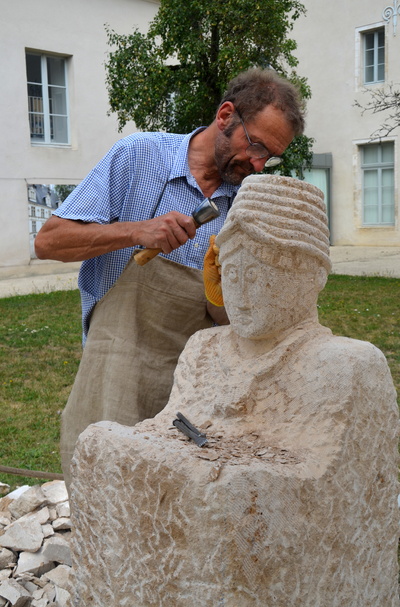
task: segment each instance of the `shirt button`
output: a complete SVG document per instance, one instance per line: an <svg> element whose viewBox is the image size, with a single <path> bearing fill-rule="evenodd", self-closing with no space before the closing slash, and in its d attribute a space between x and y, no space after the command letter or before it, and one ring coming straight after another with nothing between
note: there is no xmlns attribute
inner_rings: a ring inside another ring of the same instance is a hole
<svg viewBox="0 0 400 607"><path fill-rule="evenodd" d="M194 247L198 248L199 246L199 245L196 241L194 244Z"/></svg>

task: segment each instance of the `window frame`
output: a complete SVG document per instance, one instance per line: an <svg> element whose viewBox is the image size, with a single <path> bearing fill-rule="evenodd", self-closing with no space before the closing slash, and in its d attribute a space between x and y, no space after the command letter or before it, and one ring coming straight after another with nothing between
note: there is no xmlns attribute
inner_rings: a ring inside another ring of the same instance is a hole
<svg viewBox="0 0 400 607"><path fill-rule="evenodd" d="M372 23L368 25L355 28L355 90L358 91L365 89L365 87L381 86L384 81L385 83L387 76L387 65L386 67L387 59L387 26L384 21L379 21L381 22ZM366 34L383 29L384 33L384 45L385 59L384 74L385 80L374 83L364 83L365 56L364 54L365 34Z"/></svg>
<svg viewBox="0 0 400 607"><path fill-rule="evenodd" d="M32 139L31 120L31 116L32 112L29 101L29 89L27 90L28 96L28 117L31 146L71 147L70 128L69 93L68 80L68 56L54 53L48 53L30 49L25 49L25 63L29 54L40 57L41 84L42 90L43 108L43 124L44 136L43 140ZM49 84L47 64L47 60L57 58L63 60L64 78L65 86L60 85ZM63 89L65 97L65 114L58 114L50 111L49 87ZM51 137L51 116L65 116L66 120L66 141L54 141ZM27 88L31 84L39 84L28 80L28 74L26 73Z"/></svg>
<svg viewBox="0 0 400 607"><path fill-rule="evenodd" d="M380 27L365 31L362 34L362 38L363 72L362 80L364 86L368 86L385 82L386 76L386 68L385 63L386 53L385 26ZM367 37L372 35L374 36L373 53L373 63L367 65L367 52L372 49L367 49L366 45L367 41ZM372 67L373 71L373 80L367 80L366 75L367 67ZM379 50L383 48L383 63L379 63ZM381 65L383 65L383 78L379 78L378 72ZM383 47L379 46L379 34L383 34Z"/></svg>
<svg viewBox="0 0 400 607"><path fill-rule="evenodd" d="M361 198L362 226L366 228L392 227L396 226L396 173L395 169L396 165L396 148L394 140L385 140L374 143L371 142L359 145L361 180ZM366 191L365 186L365 175L367 171L377 171L378 177L377 183L378 195L377 205L378 217L378 222L367 222L365 218L366 212L365 195ZM384 171L389 169L393 171L393 181L392 202L390 206L392 208L393 220L389 222L382 220L383 210L383 188L384 188L382 176ZM366 164L364 161L364 152L366 148L373 146L378 146L378 161L375 163L370 163ZM393 147L393 160L390 162L384 162L382 159L382 145L390 143Z"/></svg>

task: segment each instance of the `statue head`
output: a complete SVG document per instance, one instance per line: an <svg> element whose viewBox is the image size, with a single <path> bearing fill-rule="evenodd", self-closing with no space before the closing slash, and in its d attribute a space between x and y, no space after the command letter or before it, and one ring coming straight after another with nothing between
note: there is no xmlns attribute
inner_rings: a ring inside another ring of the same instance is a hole
<svg viewBox="0 0 400 607"><path fill-rule="evenodd" d="M233 330L242 337L253 339L261 339L287 330L305 321L317 319L317 301L319 293L325 285L331 266L329 255L329 235L326 212L322 192L313 185L291 178L272 175L256 175L245 178L216 242L220 249L219 257L222 268L222 284L225 307Z"/></svg>

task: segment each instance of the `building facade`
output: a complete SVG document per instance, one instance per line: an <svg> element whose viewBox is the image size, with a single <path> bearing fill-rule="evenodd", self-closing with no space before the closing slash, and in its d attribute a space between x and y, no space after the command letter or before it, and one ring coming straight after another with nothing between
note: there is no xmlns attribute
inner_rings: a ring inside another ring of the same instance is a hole
<svg viewBox="0 0 400 607"><path fill-rule="evenodd" d="M60 190L77 184L119 138L135 130L133 122L118 133L116 116L107 114L109 108L105 82L108 47L105 24L118 33L131 33L133 26L145 31L158 10L158 0L75 0L43 0L38 4L23 0L13 3L0 0L2 18L0 22L0 72L5 93L0 97L0 118L2 125L0 180L0 267L30 265L34 260L34 237L60 199ZM326 0L302 0L308 12L296 22L292 35L298 42L299 74L307 77L313 95L308 104L306 134L315 139L313 169L305 174L305 179L320 187L327 198L332 245L373 246L400 246L399 215L400 127L388 135L374 136L387 117L384 113L363 112L356 104L366 105L371 92L400 83L400 3L396 0L338 0L333 3Z"/></svg>
<svg viewBox="0 0 400 607"><path fill-rule="evenodd" d="M119 138L135 130L134 123L126 125L123 132L118 132L116 115L107 116L109 107L105 82L107 53L111 50L107 43L105 24L118 33L129 34L135 26L144 32L158 10L159 2L151 0L42 0L38 3L25 0L11 3L6 0L0 0L1 19L0 24L0 70L3 92L0 98L0 117L2 129L0 175L0 223L2 230L0 241L0 267L29 265L34 257L33 243L35 235L60 199L61 186L76 186Z"/></svg>
<svg viewBox="0 0 400 607"><path fill-rule="evenodd" d="M325 190L328 204L332 244L358 246L400 246L399 215L399 180L400 164L399 145L400 127L388 134L382 133L381 127L389 116L384 112L363 112L357 104L365 107L374 91L387 90L394 84L400 90L400 3L396 0L338 0L331 2L324 0L302 0L308 12L296 22L293 35L299 47L295 53L299 60L298 73L307 78L312 91L312 99L308 102L306 135L314 138L314 169L304 177Z"/></svg>

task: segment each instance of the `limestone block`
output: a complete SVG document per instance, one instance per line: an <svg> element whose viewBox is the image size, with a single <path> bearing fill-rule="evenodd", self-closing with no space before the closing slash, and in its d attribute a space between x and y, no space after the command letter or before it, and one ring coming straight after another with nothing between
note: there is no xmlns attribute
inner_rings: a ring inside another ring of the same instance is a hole
<svg viewBox="0 0 400 607"><path fill-rule="evenodd" d="M349 371L348 360L343 360L338 374L329 374L323 391L302 411L302 395L296 392L297 376L286 387L286 406L275 406L285 395L276 391L271 401L271 410L263 417L266 430L263 435L260 416L255 415L250 428L244 428L243 419L232 419L238 429L235 436L218 418L211 424L210 405L196 415L187 406L188 418L208 432L211 445L204 450L182 439L171 425L174 415L170 406L155 418L131 428L105 422L90 427L81 435L75 455L71 503L75 513L73 543L75 606L91 602L99 606L128 604L133 607L160 605L216 607L263 607L267 606L340 607L347 605L399 607L397 582L398 492L396 462L398 423L392 384L376 384L379 375L388 378L383 357L369 344L364 348L371 356L378 374L357 382L357 372ZM339 376L348 369L342 380L342 406L333 405L321 413L321 401L330 399Z"/></svg>
<svg viewBox="0 0 400 607"><path fill-rule="evenodd" d="M47 507L43 507L38 510L24 515L20 518L18 520L19 523L23 521L31 521L35 520L42 525L46 524L48 522L49 518L49 510Z"/></svg>
<svg viewBox="0 0 400 607"><path fill-rule="evenodd" d="M44 591L44 597L46 597L49 603L51 603L55 601L56 593L56 591L53 584L46 584L43 589Z"/></svg>
<svg viewBox="0 0 400 607"><path fill-rule="evenodd" d="M58 587L63 589L67 589L69 585L69 578L71 567L64 565L58 565L58 566L44 575L44 578L49 580L53 582Z"/></svg>
<svg viewBox="0 0 400 607"><path fill-rule="evenodd" d="M71 522L70 518L65 517L61 517L52 522L52 525L55 531L64 530L70 530L71 528Z"/></svg>
<svg viewBox="0 0 400 607"><path fill-rule="evenodd" d="M50 523L42 525L42 530L44 538L46 538L54 535L55 532L53 526Z"/></svg>
<svg viewBox="0 0 400 607"><path fill-rule="evenodd" d="M52 521L56 520L58 517L57 511L55 507L51 507L53 508L49 508L49 520Z"/></svg>
<svg viewBox="0 0 400 607"><path fill-rule="evenodd" d="M49 605L54 604L56 596L56 590L52 584L46 584L40 591L36 591L33 595L32 607L45 607ZM59 605L56 603L56 607L63 607L65 606Z"/></svg>
<svg viewBox="0 0 400 607"><path fill-rule="evenodd" d="M62 518L63 517L69 518L70 516L70 510L69 501L58 504L57 503L56 509L58 517Z"/></svg>
<svg viewBox="0 0 400 607"><path fill-rule="evenodd" d="M17 499L25 492L31 489L31 486L27 485L23 485L8 494L7 494L6 498L9 499L13 500Z"/></svg>
<svg viewBox="0 0 400 607"><path fill-rule="evenodd" d="M37 590L37 588L36 584L35 584L29 580L19 579L18 581L20 585L21 585L32 595L33 592Z"/></svg>
<svg viewBox="0 0 400 607"><path fill-rule="evenodd" d="M17 558L15 554L11 551L5 548L0 548L0 570L3 569L16 562Z"/></svg>
<svg viewBox="0 0 400 607"><path fill-rule="evenodd" d="M46 502L46 498L40 486L37 485L32 487L28 491L23 492L21 496L17 498L10 504L9 509L14 518L17 519L41 506Z"/></svg>
<svg viewBox="0 0 400 607"><path fill-rule="evenodd" d="M13 570L13 569L8 568L6 569L0 569L0 582L11 577Z"/></svg>
<svg viewBox="0 0 400 607"><path fill-rule="evenodd" d="M43 492L46 497L48 505L54 505L68 501L68 493L64 481L55 480L47 483L44 483L41 487Z"/></svg>
<svg viewBox="0 0 400 607"><path fill-rule="evenodd" d="M37 588L32 594L32 598L36 601L38 601L43 597L44 593L44 589L42 588Z"/></svg>
<svg viewBox="0 0 400 607"><path fill-rule="evenodd" d="M39 577L55 567L54 562L46 556L43 552L43 548L40 548L37 552L33 553L27 552L21 552L19 556L17 569L16 570L16 575L19 576L25 573L31 573Z"/></svg>
<svg viewBox="0 0 400 607"><path fill-rule="evenodd" d="M58 535L56 535L45 540L43 546L43 553L46 558L54 561L61 564L65 564L71 566L71 554L70 547L68 541Z"/></svg>
<svg viewBox="0 0 400 607"><path fill-rule="evenodd" d="M41 526L37 520L28 518L20 522L18 521L12 523L0 537L0 546L6 547L16 551L23 551L34 552L41 547L43 540L43 534Z"/></svg>
<svg viewBox="0 0 400 607"><path fill-rule="evenodd" d="M4 581L0 584L0 596L8 600L12 607L23 607L30 604L31 600L31 594L20 585L13 579L8 580Z"/></svg>

